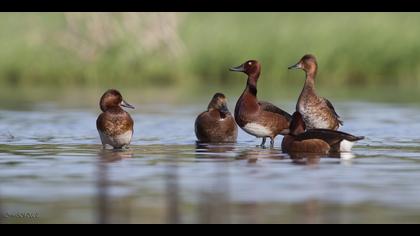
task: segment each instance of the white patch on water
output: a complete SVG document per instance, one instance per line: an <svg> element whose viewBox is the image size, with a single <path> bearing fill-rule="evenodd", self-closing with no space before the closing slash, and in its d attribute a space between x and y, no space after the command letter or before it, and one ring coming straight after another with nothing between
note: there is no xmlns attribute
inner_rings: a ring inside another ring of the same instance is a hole
<svg viewBox="0 0 420 236"><path fill-rule="evenodd" d="M340 157L343 162L342 163L342 164L347 165L351 165L351 160L355 158L355 155L353 153L349 152L342 152L341 154L340 152Z"/></svg>

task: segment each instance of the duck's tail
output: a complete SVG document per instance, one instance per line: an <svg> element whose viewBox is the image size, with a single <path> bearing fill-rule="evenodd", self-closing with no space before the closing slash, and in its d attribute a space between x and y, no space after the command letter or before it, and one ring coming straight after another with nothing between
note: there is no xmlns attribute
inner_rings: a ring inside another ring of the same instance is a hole
<svg viewBox="0 0 420 236"><path fill-rule="evenodd" d="M339 118L337 118L339 124L342 126L344 125L344 122Z"/></svg>
<svg viewBox="0 0 420 236"><path fill-rule="evenodd" d="M365 139L365 137L363 136L357 136L351 135L347 135L345 139L346 140L353 142L354 142Z"/></svg>

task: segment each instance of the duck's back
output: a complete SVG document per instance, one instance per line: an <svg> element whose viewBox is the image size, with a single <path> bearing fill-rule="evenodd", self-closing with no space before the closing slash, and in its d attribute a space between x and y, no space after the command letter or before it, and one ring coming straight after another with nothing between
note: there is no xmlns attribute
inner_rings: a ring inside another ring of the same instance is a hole
<svg viewBox="0 0 420 236"><path fill-rule="evenodd" d="M201 142L236 142L238 133L237 126L234 119L230 113L225 115L222 117L217 110L213 111L209 111L201 113L197 118L195 122L195 132L197 139Z"/></svg>
<svg viewBox="0 0 420 236"><path fill-rule="evenodd" d="M355 136L351 134L343 132L333 130L325 129L310 129L296 137L296 140L301 141L306 140L319 139L324 141L330 145L333 152L339 152L342 148L343 141L346 142L353 143L360 140L364 139L364 137L362 136Z"/></svg>
<svg viewBox="0 0 420 236"><path fill-rule="evenodd" d="M282 151L285 153L305 153L310 154L308 153L326 154L330 151L331 147L328 143L321 139L314 139L298 140L294 137L289 135L286 135L283 140L282 143Z"/></svg>

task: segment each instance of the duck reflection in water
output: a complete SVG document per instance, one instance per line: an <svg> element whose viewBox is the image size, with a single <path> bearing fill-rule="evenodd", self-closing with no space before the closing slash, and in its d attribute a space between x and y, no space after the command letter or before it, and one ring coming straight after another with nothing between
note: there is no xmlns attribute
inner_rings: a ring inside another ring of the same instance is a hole
<svg viewBox="0 0 420 236"><path fill-rule="evenodd" d="M3 213L2 202L1 191L0 194L0 224L3 224L4 223L3 219L4 220L2 216L5 215Z"/></svg>
<svg viewBox="0 0 420 236"><path fill-rule="evenodd" d="M196 147L196 158L209 163L208 170L211 171L211 175L208 181L202 182L199 192L199 200L197 208L197 223L205 224L222 223L230 223L230 187L229 183L230 177L230 165L231 161L234 161L237 154L235 151L235 145L223 143L217 144L211 143L201 143L197 142Z"/></svg>
<svg viewBox="0 0 420 236"><path fill-rule="evenodd" d="M289 153L290 158L294 164L316 166L320 163L321 159L321 158L340 159L340 163L346 165L347 165L351 164L351 160L356 156L352 153L344 152L343 153L339 153L329 154L328 156L319 154L311 153Z"/></svg>
<svg viewBox="0 0 420 236"><path fill-rule="evenodd" d="M131 149L102 149L99 153L100 162L108 163L109 162L114 162L122 160L128 158L132 158L134 154L133 150Z"/></svg>
<svg viewBox="0 0 420 236"><path fill-rule="evenodd" d="M263 159L269 159L282 160L284 159L288 156L280 151L282 150L272 149L263 149L265 150L257 149L247 149L249 150L245 150L239 154L239 156L235 159L240 160L247 160L249 164L250 163L256 163L258 160Z"/></svg>
<svg viewBox="0 0 420 236"><path fill-rule="evenodd" d="M215 144L196 142L196 158L200 158L219 159L226 159L230 157L233 157L237 154L234 153L235 148L235 144L225 144L223 143L219 144Z"/></svg>
<svg viewBox="0 0 420 236"><path fill-rule="evenodd" d="M165 159L165 175L166 209L166 222L164 223L171 224L178 224L182 223L182 219L181 215L182 215L180 207L180 203L182 200L180 194L181 190L179 180L179 174L178 159L167 156Z"/></svg>
<svg viewBox="0 0 420 236"><path fill-rule="evenodd" d="M289 155L291 159L293 164L302 165L314 166L314 167L318 165L320 161L322 156L318 154L310 154L294 153L290 153Z"/></svg>
<svg viewBox="0 0 420 236"><path fill-rule="evenodd" d="M113 217L112 208L113 205L112 196L110 196L110 191L112 184L109 175L109 165L127 158L133 158L133 150L127 149L128 150L119 149L121 150L116 149L112 150L108 149L102 149L98 154L96 181L97 191L97 223L101 224L118 223L116 222L126 223L130 219L122 217L126 214L119 214L118 217Z"/></svg>

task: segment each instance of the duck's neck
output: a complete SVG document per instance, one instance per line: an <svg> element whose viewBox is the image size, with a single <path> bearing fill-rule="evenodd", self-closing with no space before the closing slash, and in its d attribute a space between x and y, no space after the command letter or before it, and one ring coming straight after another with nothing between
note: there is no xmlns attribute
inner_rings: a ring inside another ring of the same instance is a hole
<svg viewBox="0 0 420 236"><path fill-rule="evenodd" d="M317 70L318 69L314 68L313 69L306 71L306 78L305 83L302 90L297 103L296 106L296 110L300 111L304 113L305 108L308 103L312 98L316 97L315 84L315 79L317 71Z"/></svg>
<svg viewBox="0 0 420 236"><path fill-rule="evenodd" d="M259 108L257 97L257 85L258 75L249 75L246 87L240 98L238 100L235 109L235 119L240 119L240 115L242 112L251 113L258 110Z"/></svg>
<svg viewBox="0 0 420 236"><path fill-rule="evenodd" d="M257 95L257 81L259 77L259 73L255 74L252 74L248 76L247 85L245 91L246 92L254 96L255 98Z"/></svg>
<svg viewBox="0 0 420 236"><path fill-rule="evenodd" d="M292 120L290 126L290 133L292 136L296 136L300 134L305 132L306 127L302 116L299 112L295 112L292 117Z"/></svg>
<svg viewBox="0 0 420 236"><path fill-rule="evenodd" d="M306 76L305 87L310 88L314 88L315 86L315 79L317 72L317 71L318 70L314 69L306 72Z"/></svg>
<svg viewBox="0 0 420 236"><path fill-rule="evenodd" d="M302 109L311 97L316 96L315 85L315 79L316 71L314 72L306 72L306 78L305 83L302 90L298 100L298 102L296 105L296 109L300 111L302 110Z"/></svg>
<svg viewBox="0 0 420 236"><path fill-rule="evenodd" d="M292 136L296 136L300 134L305 132L305 129L303 125L298 125L298 126L294 128L294 129L290 131L290 133Z"/></svg>

